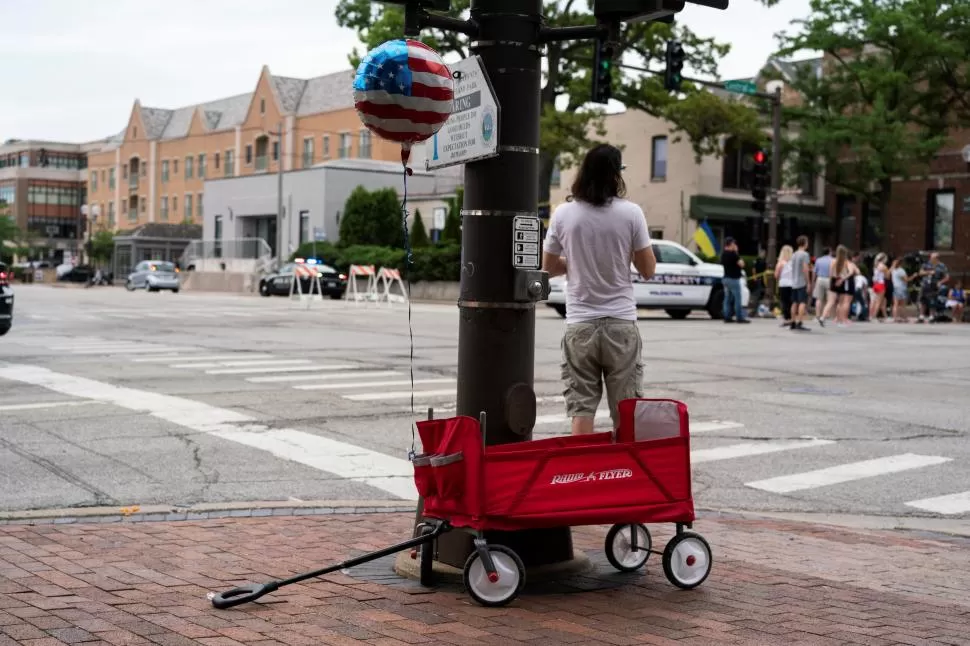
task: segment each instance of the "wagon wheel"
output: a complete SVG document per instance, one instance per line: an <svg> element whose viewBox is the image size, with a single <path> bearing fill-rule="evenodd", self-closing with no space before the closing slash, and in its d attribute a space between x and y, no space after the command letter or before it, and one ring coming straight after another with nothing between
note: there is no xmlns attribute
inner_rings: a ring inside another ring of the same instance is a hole
<svg viewBox="0 0 970 646"><path fill-rule="evenodd" d="M431 587L434 582L433 572L434 544L435 540L429 540L420 545L419 558L419 574L420 584L425 587ZM429 525L424 525L421 530L421 535L426 535L433 532L434 528Z"/></svg>
<svg viewBox="0 0 970 646"><path fill-rule="evenodd" d="M613 567L622 572L632 572L641 568L648 560L652 546L652 539L647 527L642 524L616 524L611 527L606 537L605 544L605 552L608 560ZM633 548L634 531L636 539L636 549Z"/></svg>
<svg viewBox="0 0 970 646"><path fill-rule="evenodd" d="M492 545L487 548L495 567L497 577L491 581L477 550L468 557L464 567L463 576L464 585L471 597L480 605L492 607L504 606L517 597L525 582L525 567L518 555L512 549L499 545Z"/></svg>
<svg viewBox="0 0 970 646"><path fill-rule="evenodd" d="M712 554L709 544L699 535L692 532L683 532L673 537L667 544L662 557L662 564L665 575L671 583L683 589L691 589L701 584L709 575L712 565Z"/></svg>

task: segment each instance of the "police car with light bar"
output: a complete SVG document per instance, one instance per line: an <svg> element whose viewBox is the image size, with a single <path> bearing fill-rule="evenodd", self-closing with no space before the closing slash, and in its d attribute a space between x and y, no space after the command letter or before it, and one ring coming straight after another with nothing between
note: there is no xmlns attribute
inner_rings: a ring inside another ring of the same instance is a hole
<svg viewBox="0 0 970 646"><path fill-rule="evenodd" d="M313 284L314 278L319 278L319 284L322 295L326 295L335 300L342 298L347 286L347 276L316 258L297 258L292 262L284 264L278 272L264 276L260 281L258 288L261 295L267 297L274 295L287 296L291 295L292 284L295 278L300 281L300 293L305 294L316 293L316 289Z"/></svg>
<svg viewBox="0 0 970 646"><path fill-rule="evenodd" d="M723 265L705 262L683 246L672 241L655 239L651 241L657 261L655 276L645 282L631 264L631 271L635 296L638 308L663 310L673 319L684 319L694 310L704 310L714 319L723 318L723 304L724 294L722 282L724 272ZM550 279L550 294L546 304L558 312L564 318L566 314L566 281L564 275ZM748 308L750 296L746 281L742 280L742 306Z"/></svg>

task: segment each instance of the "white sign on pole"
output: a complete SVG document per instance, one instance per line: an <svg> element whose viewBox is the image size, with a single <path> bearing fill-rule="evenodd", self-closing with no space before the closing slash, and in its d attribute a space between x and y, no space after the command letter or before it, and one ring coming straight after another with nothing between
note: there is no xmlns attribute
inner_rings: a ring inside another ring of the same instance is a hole
<svg viewBox="0 0 970 646"><path fill-rule="evenodd" d="M313 229L314 241L319 242L326 241L326 235L324 229L318 227Z"/></svg>
<svg viewBox="0 0 970 646"><path fill-rule="evenodd" d="M539 235L540 225L538 217L520 215L513 218L513 267L521 269L536 269L540 267Z"/></svg>
<svg viewBox="0 0 970 646"><path fill-rule="evenodd" d="M453 112L441 129L426 142L426 169L430 170L498 156L500 114L501 110L480 56L473 56L448 66L453 74L459 73L455 81Z"/></svg>

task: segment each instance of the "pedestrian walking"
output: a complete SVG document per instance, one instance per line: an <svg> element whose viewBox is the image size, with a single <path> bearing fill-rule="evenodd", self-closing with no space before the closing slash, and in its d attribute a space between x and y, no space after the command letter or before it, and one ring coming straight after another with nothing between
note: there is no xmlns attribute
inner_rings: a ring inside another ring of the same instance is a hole
<svg viewBox="0 0 970 646"><path fill-rule="evenodd" d="M832 287L837 295L835 315L837 326L841 327L849 324L848 316L855 293L855 278L859 271L855 264L849 260L849 251L845 246L839 245L836 252L836 256L832 266Z"/></svg>
<svg viewBox="0 0 970 646"><path fill-rule="evenodd" d="M571 195L555 211L544 243L543 268L551 276L566 274L566 327L562 341L562 373L566 411L571 420L573 435L592 433L604 382L614 429L619 427L618 401L642 397L642 341L637 324L637 309L630 269L631 261L644 280L652 279L656 268L656 258L652 249L646 219L640 207L624 198L626 189L622 174L622 156L620 150L607 143L591 148L584 158L571 187Z"/></svg>
<svg viewBox="0 0 970 646"><path fill-rule="evenodd" d="M887 278L889 273L886 263L888 256L884 253L878 253L874 261L873 282L873 289L874 295L870 303L869 318L878 320L883 323L887 317L886 306Z"/></svg>
<svg viewBox="0 0 970 646"><path fill-rule="evenodd" d="M916 323L930 322L934 321L934 312L937 308L936 303L939 297L940 288L948 282L950 277L946 265L940 262L939 253L932 252L927 262L923 264L918 274L921 279L919 298L920 313Z"/></svg>
<svg viewBox="0 0 970 646"><path fill-rule="evenodd" d="M721 262L724 269L724 276L722 280L724 289L723 312L724 323L736 322L744 325L751 322L744 314L742 304L742 273L745 263L739 254L737 245L734 238L728 237L725 241L721 257Z"/></svg>
<svg viewBox="0 0 970 646"><path fill-rule="evenodd" d="M890 273L893 289L893 308L892 313L894 322L903 323L910 321L906 315L906 309L908 297L909 283L913 276L908 275L903 265L903 260L900 256L892 261Z"/></svg>
<svg viewBox="0 0 970 646"><path fill-rule="evenodd" d="M784 245L780 251L774 272L779 293L780 306L784 320L781 327L791 326L791 303L792 281L792 270L790 261L794 251L790 245Z"/></svg>
<svg viewBox="0 0 970 646"><path fill-rule="evenodd" d="M791 330L796 331L808 331L803 322L807 308L811 258L807 250L809 243L807 236L801 235L796 240L797 249L793 254L790 261L792 278L791 304Z"/></svg>
<svg viewBox="0 0 970 646"><path fill-rule="evenodd" d="M823 315L826 309L829 305L830 300L834 302L836 295L831 290L831 268L834 258L831 248L825 248L822 253L816 260L813 270L813 295L815 299L815 311L816 319L820 325L824 325L823 320Z"/></svg>

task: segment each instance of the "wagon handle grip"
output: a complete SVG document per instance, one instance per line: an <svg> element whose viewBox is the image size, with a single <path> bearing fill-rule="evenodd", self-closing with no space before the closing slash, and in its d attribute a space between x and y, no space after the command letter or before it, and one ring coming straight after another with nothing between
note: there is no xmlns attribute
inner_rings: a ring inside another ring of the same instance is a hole
<svg viewBox="0 0 970 646"><path fill-rule="evenodd" d="M264 584L249 584L242 586L220 593L214 595L211 600L213 606L218 609L225 609L253 601L279 588L279 582L274 581Z"/></svg>
<svg viewBox="0 0 970 646"><path fill-rule="evenodd" d="M487 446L486 423L487 418L485 411L481 411L479 416L480 428L482 436L483 442L483 446Z"/></svg>

